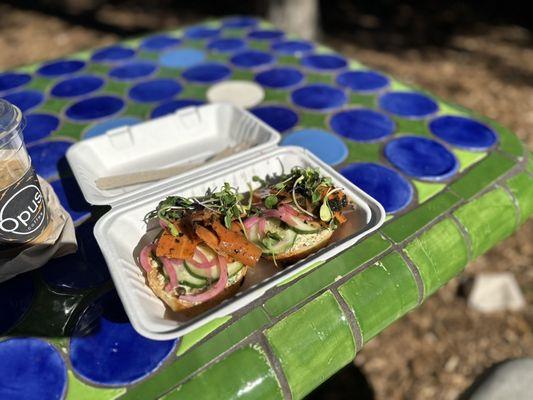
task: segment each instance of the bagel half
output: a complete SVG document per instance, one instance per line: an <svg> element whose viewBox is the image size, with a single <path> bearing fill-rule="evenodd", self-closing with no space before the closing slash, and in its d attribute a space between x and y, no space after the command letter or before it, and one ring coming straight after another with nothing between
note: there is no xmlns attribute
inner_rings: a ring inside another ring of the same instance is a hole
<svg viewBox="0 0 533 400"><path fill-rule="evenodd" d="M328 245L332 236L334 231L327 229L323 229L316 233L303 234L299 233L297 234L294 242L290 248L283 252L275 255L276 262L284 264L294 263L305 258L315 252ZM264 254L266 258L273 260L273 256Z"/></svg>

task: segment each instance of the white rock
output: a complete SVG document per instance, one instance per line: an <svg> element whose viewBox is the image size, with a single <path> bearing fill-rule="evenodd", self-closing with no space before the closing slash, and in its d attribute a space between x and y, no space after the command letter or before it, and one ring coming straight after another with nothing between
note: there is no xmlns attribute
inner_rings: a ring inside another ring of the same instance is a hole
<svg viewBox="0 0 533 400"><path fill-rule="evenodd" d="M471 308L481 312L488 313L507 310L516 311L523 309L526 305L526 303L519 286L513 274L508 272L501 273L483 273L479 274L475 277L473 285L468 297L468 306Z"/></svg>

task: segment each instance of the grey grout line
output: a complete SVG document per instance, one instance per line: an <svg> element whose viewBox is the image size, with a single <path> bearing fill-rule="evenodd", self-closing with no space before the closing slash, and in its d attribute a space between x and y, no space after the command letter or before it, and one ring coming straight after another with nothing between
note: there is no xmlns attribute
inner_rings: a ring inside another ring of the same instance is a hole
<svg viewBox="0 0 533 400"><path fill-rule="evenodd" d="M424 300L425 295L426 291L425 285L418 268L413 262L403 249L399 249L399 253L407 265L409 269L412 274L417 286L418 290L418 298L417 305L421 305Z"/></svg>
<svg viewBox="0 0 533 400"><path fill-rule="evenodd" d="M288 400L292 400L292 395L288 381L280 361L276 356L267 339L264 332L258 332L258 341L275 373L284 397L284 398Z"/></svg>
<svg viewBox="0 0 533 400"><path fill-rule="evenodd" d="M331 292L339 304L343 313L347 319L349 325L351 329L355 342L355 349L356 353L362 349L363 345L363 339L361 330L358 322L354 313L341 295L338 291L338 288L331 288L330 292Z"/></svg>
<svg viewBox="0 0 533 400"><path fill-rule="evenodd" d="M449 217L457 227L459 230L466 244L467 252L467 259L468 259L467 263L473 260L473 246L472 241L465 227L453 213L450 213Z"/></svg>
<svg viewBox="0 0 533 400"><path fill-rule="evenodd" d="M521 215L519 203L507 185L508 184L502 182L502 183L498 184L497 186L501 187L510 197L514 206L515 210L515 228L518 228L520 225Z"/></svg>

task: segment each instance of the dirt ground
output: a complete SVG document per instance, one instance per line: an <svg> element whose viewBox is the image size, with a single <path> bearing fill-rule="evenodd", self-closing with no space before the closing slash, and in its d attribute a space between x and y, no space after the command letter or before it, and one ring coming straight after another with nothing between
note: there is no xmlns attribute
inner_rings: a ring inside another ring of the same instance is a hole
<svg viewBox="0 0 533 400"><path fill-rule="evenodd" d="M483 315L467 308L464 298L458 295L460 280L455 279L417 309L393 325L366 346L354 361L369 382L376 399L456 399L484 369L497 362L514 357L533 356L533 221L530 220L514 235L469 265L461 280L472 276L481 271L510 271L514 273L528 301L528 308L522 312ZM513 130L533 150L533 36L530 30L509 26L484 26L467 34L454 34L446 45L389 49L373 44L371 34L360 39L326 36L322 39L341 52L404 80L424 87L445 98L494 118ZM98 23L95 27L76 19L58 18L46 13L0 4L0 70L68 54L78 50L111 43L130 33L176 26L192 18L157 10L147 13L133 7L125 9L103 6L92 16ZM324 398L353 398L355 393L333 391L322 392Z"/></svg>

